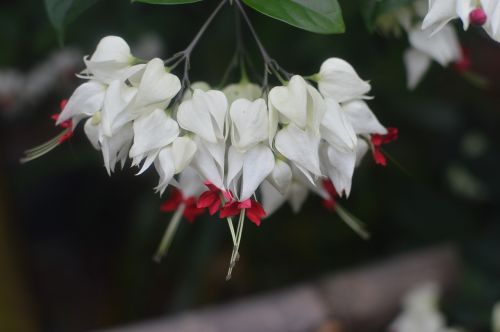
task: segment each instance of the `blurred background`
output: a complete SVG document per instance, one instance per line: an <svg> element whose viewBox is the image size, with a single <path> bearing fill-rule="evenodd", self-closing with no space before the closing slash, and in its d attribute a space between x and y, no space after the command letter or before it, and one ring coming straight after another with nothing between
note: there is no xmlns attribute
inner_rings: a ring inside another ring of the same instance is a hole
<svg viewBox="0 0 500 332"><path fill-rule="evenodd" d="M157 180L153 171L139 178L128 168L108 178L100 156L91 146L80 128L70 143L33 162L23 165L18 162L24 150L49 140L59 132L49 116L59 111L59 100L67 98L80 82L74 74L83 68L82 55L90 54L101 37L112 34L123 36L132 46L133 53L141 58L166 57L185 48L216 3L212 1L186 6L151 6L120 0L100 1L67 27L63 47L49 21L42 1L0 1L0 331L86 331L124 325L266 293L335 272L379 261L396 254L445 243L456 247L462 266L459 282L441 305L450 322L473 331L490 331L490 314L494 303L500 299L500 123L500 46L475 29L460 37L470 51L473 71L489 81L489 88L479 88L454 71L435 65L416 91L407 91L402 55L408 41L368 32L355 1L342 1L347 34L327 36L308 33L249 11L255 26L270 54L288 71L308 75L316 72L324 58L335 56L347 59L364 79L371 80L374 99L369 103L383 124L400 128L400 139L386 148L392 160L386 168L377 166L367 157L355 175L351 198L342 205L368 224L373 239L364 242L335 216L322 208L319 198L310 196L300 214L294 215L287 206L258 227L247 227L241 247L241 257L230 283L224 279L232 247L225 223L206 217L182 224L167 258L160 265L151 260L170 216L159 211L162 200L152 190ZM219 83L234 51L234 14L229 6L218 16L193 54L191 79ZM248 32L244 30L245 42L260 74L260 59Z"/></svg>

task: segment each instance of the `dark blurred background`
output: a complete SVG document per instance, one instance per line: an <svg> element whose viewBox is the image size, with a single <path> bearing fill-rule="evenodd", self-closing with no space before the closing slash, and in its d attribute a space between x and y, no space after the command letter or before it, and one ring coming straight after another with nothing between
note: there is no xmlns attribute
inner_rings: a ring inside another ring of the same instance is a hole
<svg viewBox="0 0 500 332"><path fill-rule="evenodd" d="M157 180L153 171L139 178L128 168L108 178L99 153L94 151L80 128L70 143L64 145L38 160L21 166L19 162L22 152L58 134L49 116L58 111L58 101L69 96L80 81L73 74L82 69L81 55L91 53L101 37L111 34L120 35L131 43L134 54L165 57L185 48L217 1L213 0L194 5L168 7L133 4L123 0L100 1L67 27L63 51L49 22L42 1L1 1L0 7L0 331L84 331L136 322L265 292L417 248L443 243L456 244L463 262L463 275L457 288L442 306L452 322L476 331L489 331L490 309L500 297L500 142L500 46L474 29L460 38L471 53L472 69L491 83L487 89L478 88L453 70L435 65L415 92L406 90L402 53L407 46L406 39L387 38L367 31L355 1L342 1L347 34L328 36L310 34L252 12L251 17L269 52L288 71L307 75L317 72L322 61L331 55L347 59L364 79L370 79L373 87L371 106L383 124L400 128L400 139L386 148L393 161L385 168L377 167L368 156L355 175L352 196L342 204L369 225L373 238L363 242L334 215L322 209L319 198L310 196L301 212L295 216L286 206L259 227L247 227L241 249L241 259L230 282L224 280L232 247L225 223L204 216L193 224L183 223L166 260L159 265L151 260L170 216L158 211L162 200L152 190ZM218 84L235 48L233 10L224 8L193 54L191 79ZM246 44L260 74L260 59L248 32L244 30Z"/></svg>

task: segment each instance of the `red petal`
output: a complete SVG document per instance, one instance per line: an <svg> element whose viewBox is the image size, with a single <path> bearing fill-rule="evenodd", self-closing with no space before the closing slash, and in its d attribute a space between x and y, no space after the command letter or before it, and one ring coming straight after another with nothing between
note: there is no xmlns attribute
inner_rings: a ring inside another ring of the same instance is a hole
<svg viewBox="0 0 500 332"><path fill-rule="evenodd" d="M332 199L327 199L329 200L324 199L326 200L322 200L322 204L326 210L333 211L335 210L336 205L336 201Z"/></svg>
<svg viewBox="0 0 500 332"><path fill-rule="evenodd" d="M240 209L238 207L238 202L232 202L228 203L221 209L220 214L220 218L225 218L235 216L239 214L240 213Z"/></svg>
<svg viewBox="0 0 500 332"><path fill-rule="evenodd" d="M261 224L261 218L249 211L247 211L246 216L247 218L257 226L260 226Z"/></svg>
<svg viewBox="0 0 500 332"><path fill-rule="evenodd" d="M60 110L63 111L66 106L66 105L68 101L67 99L64 99L60 101Z"/></svg>
<svg viewBox="0 0 500 332"><path fill-rule="evenodd" d="M219 188L209 181L205 181L204 184L209 190L209 191L213 192L218 193L221 191Z"/></svg>
<svg viewBox="0 0 500 332"><path fill-rule="evenodd" d="M170 197L161 205L160 210L164 212L172 212L176 210L182 202L183 199L182 194L178 189L173 188L171 192Z"/></svg>
<svg viewBox="0 0 500 332"><path fill-rule="evenodd" d="M399 132L398 128L390 127L388 129L387 127L388 132L386 135L382 136L382 144L386 144L397 139L398 137L398 132Z"/></svg>
<svg viewBox="0 0 500 332"><path fill-rule="evenodd" d="M245 199L247 200L240 202L239 201L237 205L239 209L250 209L252 206L252 202L250 198L249 199Z"/></svg>
<svg viewBox="0 0 500 332"><path fill-rule="evenodd" d="M246 211L246 217L257 226L260 226L261 222L261 219L266 216L266 213L262 206L256 201L252 201L252 207Z"/></svg>
<svg viewBox="0 0 500 332"><path fill-rule="evenodd" d="M386 158L380 150L379 148L375 148L373 151L373 157L375 161L375 163L379 165L386 166L387 164Z"/></svg>
<svg viewBox="0 0 500 332"><path fill-rule="evenodd" d="M73 135L73 131L68 129L59 137L58 142L58 144L61 144L70 139Z"/></svg>
<svg viewBox="0 0 500 332"><path fill-rule="evenodd" d="M226 202L230 202L234 199L232 194L229 190L225 191L227 190L223 191L222 192L223 196Z"/></svg>
<svg viewBox="0 0 500 332"><path fill-rule="evenodd" d="M221 201L218 199L217 199L208 207L209 213L210 215L214 215L219 209L221 205Z"/></svg>
<svg viewBox="0 0 500 332"><path fill-rule="evenodd" d="M197 207L200 208L206 208L210 206L216 201L218 200L218 196L211 191L204 191L200 196L197 203Z"/></svg>
<svg viewBox="0 0 500 332"><path fill-rule="evenodd" d="M189 205L191 206L186 206L183 215L190 223L194 222L194 221L196 218L204 213L204 209L199 209L195 206L193 205Z"/></svg>
<svg viewBox="0 0 500 332"><path fill-rule="evenodd" d="M329 179L325 179L324 181L323 179L323 187L327 192L329 194L330 198L334 200L334 199L338 197L338 194L334 186L333 182Z"/></svg>

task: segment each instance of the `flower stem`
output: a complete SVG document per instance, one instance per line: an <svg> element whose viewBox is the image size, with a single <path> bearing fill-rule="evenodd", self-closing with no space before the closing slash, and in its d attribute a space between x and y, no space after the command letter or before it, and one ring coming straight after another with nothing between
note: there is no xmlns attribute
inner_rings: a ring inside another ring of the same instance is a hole
<svg viewBox="0 0 500 332"><path fill-rule="evenodd" d="M154 257L155 262L160 262L162 258L166 255L169 249L173 239L183 215L186 205L183 203L179 205L179 206L175 212L165 232L160 244Z"/></svg>
<svg viewBox="0 0 500 332"><path fill-rule="evenodd" d="M234 227L233 222L231 217L227 217L229 218L226 218L230 231L233 243L233 245L236 245L236 239L237 241L235 230L234 232ZM223 207L226 202L223 195L220 195L220 199Z"/></svg>
<svg viewBox="0 0 500 332"><path fill-rule="evenodd" d="M193 39L184 51L179 52L175 54L170 58L164 61L164 65L174 62L169 68L171 70L175 69L180 63L184 62L183 76L181 81L182 85L181 89L172 104L173 106L181 100L184 93L190 86L189 74L190 64L190 58L191 54L195 48L201 38L214 19L228 0L222 0L215 9L209 16Z"/></svg>
<svg viewBox="0 0 500 332"><path fill-rule="evenodd" d="M237 239L236 243L233 247L233 249L229 266L228 272L226 277L226 281L230 280L232 276L232 271L235 267L236 263L239 259L239 246L240 246L243 229L245 217L245 209L241 209L240 213L237 230L237 234L236 235Z"/></svg>
<svg viewBox="0 0 500 332"><path fill-rule="evenodd" d="M248 27L255 40L264 62L263 90L267 89L269 85L269 73L274 74L281 83L285 84L286 80L290 78L291 74L286 71L273 59L269 55L263 44L260 39L243 6L239 0L234 0L234 2L238 8ZM281 75L283 73L284 77Z"/></svg>
<svg viewBox="0 0 500 332"><path fill-rule="evenodd" d="M189 58L192 52L203 35L221 9L227 2L227 0L222 0L219 4L207 19L193 39L184 51L179 52L175 54L170 58L164 61L165 65L173 61L178 60L170 68L173 69L184 60Z"/></svg>

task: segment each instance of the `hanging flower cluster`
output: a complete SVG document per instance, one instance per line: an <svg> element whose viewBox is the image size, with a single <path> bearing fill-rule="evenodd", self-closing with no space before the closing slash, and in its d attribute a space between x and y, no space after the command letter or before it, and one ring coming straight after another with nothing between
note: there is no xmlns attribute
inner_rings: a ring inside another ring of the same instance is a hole
<svg viewBox="0 0 500 332"><path fill-rule="evenodd" d="M500 42L500 3L496 0L429 0L429 7L428 12L423 21L422 29L429 31L432 35L442 30L448 23L454 19L459 18L462 22L464 30L467 30L470 25L483 27L493 40Z"/></svg>
<svg viewBox="0 0 500 332"><path fill-rule="evenodd" d="M403 58L406 69L407 77L407 87L412 90L419 84L430 67L433 60L443 67L446 67L452 64L456 64L455 68L461 73L466 72L470 66L468 55L462 48L456 31L454 27L450 25L444 26L442 29L431 35L428 30L423 30L422 26L424 18L427 14L429 6L427 0L417 0L410 4L398 8L389 15L390 19L382 20L379 27L383 30L397 34L402 30L406 33L410 46L404 53Z"/></svg>
<svg viewBox="0 0 500 332"><path fill-rule="evenodd" d="M228 278L237 259L245 218L256 225L288 201L297 212L310 191L322 197L325 207L338 213L359 235L368 236L358 221L338 204L337 198L350 196L353 171L370 148L377 164L386 165L381 145L396 139L398 130L382 126L366 102L371 85L361 79L350 64L338 57L325 60L317 74L305 77L286 73L267 54L257 38L266 66L263 86L249 82L245 74L241 82L216 89L205 83L190 84L187 76L190 53L204 29L187 49L166 61L156 58L144 62L133 56L127 43L121 37L111 36L103 38L92 55L84 58L86 69L78 76L85 80L62 106L62 112L53 118L65 130L53 140L28 152L25 160L31 160L49 151L69 138L79 123L83 123L84 131L94 148L101 151L107 174L113 173L118 163L123 168L129 158L140 174L153 167L160 178L155 190L161 195L170 187L168 199L161 207L162 212L175 212L158 251L157 260L165 254L182 216L191 222L206 211L227 220L234 246ZM185 61L184 76L180 78L171 72L181 61ZM274 73L282 84L272 87L268 85L268 72ZM237 227L233 222L232 217L238 217Z"/></svg>
<svg viewBox="0 0 500 332"><path fill-rule="evenodd" d="M413 89L419 84L434 61L443 67L450 66L472 83L483 87L487 83L479 76L471 71L470 51L461 45L455 26L447 23L456 18L461 18L465 31L471 26L483 27L495 41L500 41L500 6L497 1L461 0L417 0L405 5L399 6L380 18L377 26L384 32L399 35L401 30L406 33L410 46L404 53L403 58L407 74L407 85L409 89Z"/></svg>

